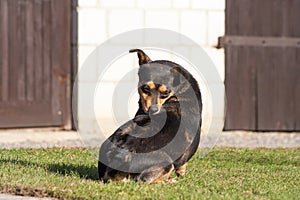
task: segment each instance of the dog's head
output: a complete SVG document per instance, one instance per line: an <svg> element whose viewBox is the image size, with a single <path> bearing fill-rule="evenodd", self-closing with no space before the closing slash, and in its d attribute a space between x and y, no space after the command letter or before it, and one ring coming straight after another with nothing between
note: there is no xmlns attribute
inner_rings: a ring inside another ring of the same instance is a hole
<svg viewBox="0 0 300 200"><path fill-rule="evenodd" d="M139 75L138 92L139 92L141 105L145 113L149 113L153 115L160 113L161 109L166 102L171 98L175 98L175 89L178 84L178 78L177 74L179 69L176 64L169 61L157 60L159 61L152 61L142 50L134 49L129 52L137 52L139 59L139 64L140 66L138 74Z"/></svg>

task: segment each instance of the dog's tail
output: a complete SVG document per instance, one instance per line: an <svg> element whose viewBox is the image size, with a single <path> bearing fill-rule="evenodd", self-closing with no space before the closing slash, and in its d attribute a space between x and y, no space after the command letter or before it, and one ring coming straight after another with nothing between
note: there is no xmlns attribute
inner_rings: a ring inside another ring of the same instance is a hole
<svg viewBox="0 0 300 200"><path fill-rule="evenodd" d="M139 65L145 64L151 62L151 60L142 50L138 49L132 49L128 51L130 52L129 53L137 52L139 60Z"/></svg>

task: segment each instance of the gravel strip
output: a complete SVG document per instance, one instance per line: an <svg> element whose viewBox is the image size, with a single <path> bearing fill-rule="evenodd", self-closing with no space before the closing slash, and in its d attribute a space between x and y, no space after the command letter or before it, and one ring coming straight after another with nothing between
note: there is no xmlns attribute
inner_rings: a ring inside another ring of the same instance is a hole
<svg viewBox="0 0 300 200"><path fill-rule="evenodd" d="M65 147L100 147L101 142L102 140L92 135L83 136L74 131L42 131L38 132L30 131L32 132L22 131L0 131L0 149L25 148L42 148ZM289 133L271 132L258 132L236 131L231 131L229 132L223 132L217 141L216 146L223 147L243 147L254 148L258 147L273 148L284 147L282 148L300 147L300 132ZM206 137L204 146L212 146L208 143L214 144L217 138L213 138Z"/></svg>
<svg viewBox="0 0 300 200"><path fill-rule="evenodd" d="M243 147L254 148L258 147L273 148L285 148L300 147L300 134L299 132L289 133L267 132L251 132L241 131L238 131L234 132L223 132L219 139L216 146L238 147Z"/></svg>

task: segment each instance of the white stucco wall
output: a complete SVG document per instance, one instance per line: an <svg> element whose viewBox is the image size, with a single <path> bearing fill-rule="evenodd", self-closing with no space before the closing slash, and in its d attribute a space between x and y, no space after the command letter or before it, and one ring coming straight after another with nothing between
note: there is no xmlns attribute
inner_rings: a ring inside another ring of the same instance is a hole
<svg viewBox="0 0 300 200"><path fill-rule="evenodd" d="M81 67L88 56L99 44L120 33L140 28L161 28L175 31L185 35L193 40L203 47L214 63L223 81L224 79L224 51L213 48L217 43L217 38L224 35L225 17L225 0L79 0L78 14L79 18L79 67ZM100 74L97 64L97 59L101 59L101 54L93 61L88 73L82 74L79 80L79 97L78 102L79 130L86 132L93 133L97 123L101 123L101 127L108 136L118 126L115 122L111 114L112 110L112 92L122 76L132 69L137 69L138 65L136 55L128 54L114 62L109 70L102 79L99 87L101 91L96 94L96 99L95 110L97 118L96 121L93 117L85 108L87 101L85 93L89 92L91 83L98 82ZM208 122L204 119L211 118L220 125L223 123L223 113L220 112L213 116L206 107L210 103L206 92L203 90L203 99L205 108L203 116L204 118L203 130L207 132L208 126ZM179 59L167 53L154 51L145 51L153 60L158 59L164 59L181 62ZM127 101L129 116L133 116L137 108L137 97L135 93L131 99ZM122 84L137 83L137 76L127 77ZM222 82L210 83L217 87L221 86ZM224 102L224 94L220 94L220 101ZM198 80L200 84L204 84L202 80Z"/></svg>

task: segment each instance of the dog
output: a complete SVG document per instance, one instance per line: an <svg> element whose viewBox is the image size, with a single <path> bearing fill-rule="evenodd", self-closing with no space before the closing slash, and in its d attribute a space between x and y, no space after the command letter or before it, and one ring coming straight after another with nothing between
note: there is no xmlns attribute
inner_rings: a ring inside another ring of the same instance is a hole
<svg viewBox="0 0 300 200"><path fill-rule="evenodd" d="M187 163L197 150L200 140L202 117L201 119L202 106L201 93L197 82L189 72L179 65L173 62L165 60L160 60L152 61L141 49L131 49L130 53L137 53L139 61L139 69L138 74L139 78L138 87L139 99L138 103L139 107L134 118L120 127L101 145L99 153L98 167L99 179L104 182L111 181L123 181L131 179L148 183L164 182L170 180L170 175L174 170L178 177L185 174Z"/></svg>

